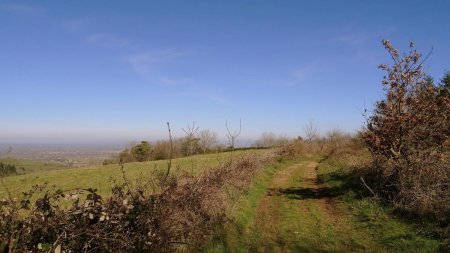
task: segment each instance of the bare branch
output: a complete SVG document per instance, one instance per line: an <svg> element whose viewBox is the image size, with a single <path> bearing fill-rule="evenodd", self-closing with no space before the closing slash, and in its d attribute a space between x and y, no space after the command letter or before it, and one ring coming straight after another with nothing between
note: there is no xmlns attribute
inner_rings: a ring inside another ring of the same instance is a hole
<svg viewBox="0 0 450 253"><path fill-rule="evenodd" d="M196 145L195 147L194 142L198 141L197 137L196 139L196 135L199 129L199 126L195 126L195 121L193 121L192 126L188 124L187 129L182 128L182 131L185 133L186 137L187 152L186 155L189 156L194 154L196 150Z"/></svg>
<svg viewBox="0 0 450 253"><path fill-rule="evenodd" d="M188 123L188 125L187 129L182 128L182 131L189 137L194 137L197 132L199 128L199 126L196 127L195 125L195 121L193 121L192 128Z"/></svg>
<svg viewBox="0 0 450 253"><path fill-rule="evenodd" d="M171 132L170 124L171 123L167 122L168 131L169 135L170 146L170 150L169 159L167 167L166 177L166 179L168 175L169 175L172 163L173 153L173 144Z"/></svg>
<svg viewBox="0 0 450 253"><path fill-rule="evenodd" d="M376 195L372 189L368 186L362 176L361 175L360 179L365 187L371 192L373 196L377 196Z"/></svg>
<svg viewBox="0 0 450 253"><path fill-rule="evenodd" d="M307 138L309 142L312 142L313 139L317 138L318 134L318 128L317 124L314 120L310 120L303 128L305 132Z"/></svg>
<svg viewBox="0 0 450 253"><path fill-rule="evenodd" d="M430 51L427 55L418 65L418 67L421 67L426 60L432 55L434 48L433 46Z"/></svg>
<svg viewBox="0 0 450 253"><path fill-rule="evenodd" d="M237 138L238 138L241 133L242 127L241 120L240 118L239 130L232 131L229 129L228 124L226 120L227 136L228 142L230 147L234 150L235 146L235 142Z"/></svg>

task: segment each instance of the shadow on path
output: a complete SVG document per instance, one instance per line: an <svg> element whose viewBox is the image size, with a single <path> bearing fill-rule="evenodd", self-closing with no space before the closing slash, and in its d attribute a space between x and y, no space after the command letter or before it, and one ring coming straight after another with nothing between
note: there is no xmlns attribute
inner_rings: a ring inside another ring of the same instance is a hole
<svg viewBox="0 0 450 253"><path fill-rule="evenodd" d="M317 178L313 179L306 179L308 187L299 187L277 188L270 188L267 194L270 196L284 196L290 199L296 199L300 200L307 199L332 199L344 194L351 189L351 185L347 183L334 187L328 187L324 185L320 179Z"/></svg>
<svg viewBox="0 0 450 253"><path fill-rule="evenodd" d="M300 199L298 200L307 199L312 199L333 198L343 194L342 190L334 188L330 188L324 187L320 188L296 187L288 187L290 188L269 189L268 195L273 196L281 196L283 195L290 199Z"/></svg>

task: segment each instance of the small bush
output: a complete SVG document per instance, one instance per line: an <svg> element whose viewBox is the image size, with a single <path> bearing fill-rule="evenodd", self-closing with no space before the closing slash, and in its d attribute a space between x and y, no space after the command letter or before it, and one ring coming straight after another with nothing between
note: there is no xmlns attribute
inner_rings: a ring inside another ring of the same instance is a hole
<svg viewBox="0 0 450 253"><path fill-rule="evenodd" d="M6 164L2 162L0 162L0 177L2 176L6 176L10 175L17 174L17 170L15 166L15 165L10 164Z"/></svg>

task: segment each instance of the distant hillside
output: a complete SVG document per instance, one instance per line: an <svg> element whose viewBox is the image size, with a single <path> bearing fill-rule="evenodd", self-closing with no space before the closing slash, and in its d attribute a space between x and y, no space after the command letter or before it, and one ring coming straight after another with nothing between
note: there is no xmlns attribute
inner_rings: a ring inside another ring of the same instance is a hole
<svg viewBox="0 0 450 253"><path fill-rule="evenodd" d="M124 147L125 143L107 143L103 144L75 143L49 143L45 144L33 143L29 144L23 143L0 143L0 159L10 158L20 160L29 160L57 165L67 167L80 167L90 165L101 164L104 159L108 158L112 155L117 153ZM39 165L38 167L43 167Z"/></svg>

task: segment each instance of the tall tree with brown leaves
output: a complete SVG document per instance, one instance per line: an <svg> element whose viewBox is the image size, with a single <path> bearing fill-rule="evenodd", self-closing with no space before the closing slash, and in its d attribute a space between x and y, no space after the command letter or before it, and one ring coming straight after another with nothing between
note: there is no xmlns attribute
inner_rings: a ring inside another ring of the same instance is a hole
<svg viewBox="0 0 450 253"><path fill-rule="evenodd" d="M408 203L420 202L416 189L420 189L425 192L430 190L427 185L430 180L436 182L442 181L442 185L438 185L434 192L445 192L448 188L448 181L446 186L445 181L450 179L449 154L448 150L450 143L450 101L448 97L440 95L440 88L431 83L422 69L422 65L428 56L421 60L421 54L415 49L414 44L410 42L410 49L408 53L401 55L388 40L383 40L383 44L394 62L391 66L382 64L378 67L386 72L382 82L385 92L385 98L377 102L373 114L367 119L367 129L364 138L373 156L380 173L385 180L384 185L390 185L391 194L401 202ZM431 202L439 200L431 198Z"/></svg>

